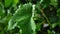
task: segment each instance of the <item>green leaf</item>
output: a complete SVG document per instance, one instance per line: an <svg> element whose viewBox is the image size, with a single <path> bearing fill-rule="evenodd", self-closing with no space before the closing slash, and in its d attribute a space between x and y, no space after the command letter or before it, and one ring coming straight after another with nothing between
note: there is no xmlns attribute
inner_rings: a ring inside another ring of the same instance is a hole
<svg viewBox="0 0 60 34"><path fill-rule="evenodd" d="M0 3L0 19L2 19L5 15L4 7L2 3Z"/></svg>
<svg viewBox="0 0 60 34"><path fill-rule="evenodd" d="M17 4L19 1L20 0L14 0L14 4Z"/></svg>
<svg viewBox="0 0 60 34"><path fill-rule="evenodd" d="M56 7L58 3L57 4L57 0L51 0L51 5L55 6Z"/></svg>
<svg viewBox="0 0 60 34"><path fill-rule="evenodd" d="M2 16L4 12L2 3L0 3L0 16Z"/></svg>
<svg viewBox="0 0 60 34"><path fill-rule="evenodd" d="M60 18L60 9L58 9L57 12L57 16L59 16Z"/></svg>
<svg viewBox="0 0 60 34"><path fill-rule="evenodd" d="M22 30L22 34L32 34L32 30L31 23L32 11L32 4L30 3L22 5L21 5L19 9L17 9L16 13L14 15L11 19L8 24L8 30L10 30L14 28L15 26L19 25Z"/></svg>
<svg viewBox="0 0 60 34"><path fill-rule="evenodd" d="M13 0L5 0L5 7L10 7L12 4Z"/></svg>
<svg viewBox="0 0 60 34"><path fill-rule="evenodd" d="M16 8L16 6L19 2L19 0L13 0L13 8L15 6Z"/></svg>
<svg viewBox="0 0 60 34"><path fill-rule="evenodd" d="M55 28L57 24L58 23L54 23L53 25L52 23L52 28Z"/></svg>

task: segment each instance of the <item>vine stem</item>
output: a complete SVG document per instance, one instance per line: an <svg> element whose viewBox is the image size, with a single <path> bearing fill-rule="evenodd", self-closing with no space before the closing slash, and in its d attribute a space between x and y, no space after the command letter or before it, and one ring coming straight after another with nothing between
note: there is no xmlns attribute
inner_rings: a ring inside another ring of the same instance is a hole
<svg viewBox="0 0 60 34"><path fill-rule="evenodd" d="M46 16L42 8L41 11L42 14L46 19L49 25L50 25L50 22Z"/></svg>

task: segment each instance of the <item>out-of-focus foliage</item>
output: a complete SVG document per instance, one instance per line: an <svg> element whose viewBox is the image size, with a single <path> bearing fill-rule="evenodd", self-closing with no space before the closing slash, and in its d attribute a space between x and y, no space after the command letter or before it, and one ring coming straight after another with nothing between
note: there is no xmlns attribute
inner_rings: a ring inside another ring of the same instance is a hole
<svg viewBox="0 0 60 34"><path fill-rule="evenodd" d="M0 34L60 34L60 0L0 0Z"/></svg>

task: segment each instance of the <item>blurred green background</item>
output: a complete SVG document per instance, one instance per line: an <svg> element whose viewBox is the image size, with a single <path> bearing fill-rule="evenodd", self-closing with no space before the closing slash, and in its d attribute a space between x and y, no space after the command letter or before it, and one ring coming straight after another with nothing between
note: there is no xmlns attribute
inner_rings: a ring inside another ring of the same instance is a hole
<svg viewBox="0 0 60 34"><path fill-rule="evenodd" d="M0 34L60 34L60 0L0 0Z"/></svg>

